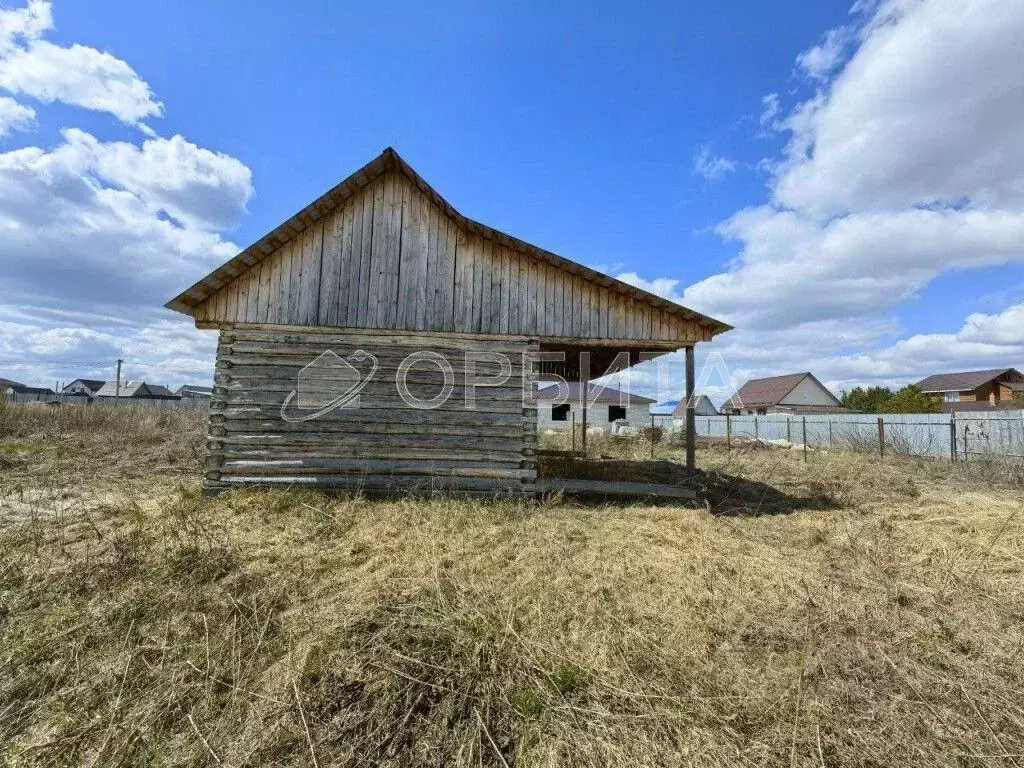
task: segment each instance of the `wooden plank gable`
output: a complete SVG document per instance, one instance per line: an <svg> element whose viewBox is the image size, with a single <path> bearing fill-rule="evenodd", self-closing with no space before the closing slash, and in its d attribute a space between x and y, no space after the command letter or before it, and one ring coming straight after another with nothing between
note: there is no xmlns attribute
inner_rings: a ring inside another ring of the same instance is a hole
<svg viewBox="0 0 1024 768"><path fill-rule="evenodd" d="M629 295L610 277L604 285L582 268L571 271L522 250L509 238L496 238L490 230L465 226L398 168L385 172L323 216L307 225L293 218L286 226L300 231L201 302L193 312L200 327L234 323L436 331L572 339L614 339L687 343L710 340L713 329Z"/></svg>

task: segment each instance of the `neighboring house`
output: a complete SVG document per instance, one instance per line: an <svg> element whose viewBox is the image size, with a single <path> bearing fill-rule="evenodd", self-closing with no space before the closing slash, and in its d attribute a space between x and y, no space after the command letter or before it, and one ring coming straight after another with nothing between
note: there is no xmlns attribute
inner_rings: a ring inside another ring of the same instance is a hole
<svg viewBox="0 0 1024 768"><path fill-rule="evenodd" d="M68 395L92 397L96 395L106 382L98 380L89 380L77 379L61 389L61 394Z"/></svg>
<svg viewBox="0 0 1024 768"><path fill-rule="evenodd" d="M944 411L984 410L990 408L1007 408L1020 407L1014 401L1014 393L1024 393L1024 375L1013 368L1004 368L969 372L937 374L925 378L915 385L921 392L942 403Z"/></svg>
<svg viewBox="0 0 1024 768"><path fill-rule="evenodd" d="M152 398L157 399L180 399L180 396L176 394L164 386L155 384L146 384Z"/></svg>
<svg viewBox="0 0 1024 768"><path fill-rule="evenodd" d="M718 410L707 395L700 395L697 399L694 410L696 416L715 416L720 415ZM681 400L677 404L672 413L673 418L677 420L685 420L686 414L686 400Z"/></svg>
<svg viewBox="0 0 1024 768"><path fill-rule="evenodd" d="M621 370L641 360L640 351L669 354L683 347L692 365L694 346L730 329L728 325L463 216L390 148L278 225L272 231L170 301L166 307L192 317L198 328L220 331L204 485L208 493L239 486L266 485L384 493L406 490L453 491L459 494L532 496L537 492L535 382L548 376L577 381L588 379L587 371ZM299 391L300 372L327 350L334 352L336 379L318 372L322 387ZM233 447L242 442L251 451L242 458ZM320 408L310 407L318 397L331 398Z"/></svg>
<svg viewBox="0 0 1024 768"><path fill-rule="evenodd" d="M842 413L849 412L836 397L809 372L793 374L750 380L722 405L721 413L730 415L803 414Z"/></svg>
<svg viewBox="0 0 1024 768"><path fill-rule="evenodd" d="M0 394L11 394L25 387L25 385L16 381L3 378L0 378Z"/></svg>
<svg viewBox="0 0 1024 768"><path fill-rule="evenodd" d="M212 398L212 387L207 387L192 385L182 385L174 394L182 398L197 400L208 400Z"/></svg>
<svg viewBox="0 0 1024 768"><path fill-rule="evenodd" d="M36 387L28 386L18 382L0 377L0 394L7 395L29 395L41 397L55 394L53 390L48 388Z"/></svg>
<svg viewBox="0 0 1024 768"><path fill-rule="evenodd" d="M618 421L625 421L635 427L650 426L650 407L655 400L590 383L587 390L587 426L606 428ZM566 385L553 385L540 389L537 393L538 429L569 429L574 422L578 426L582 426L583 418L584 388L580 382L571 382Z"/></svg>
<svg viewBox="0 0 1024 768"><path fill-rule="evenodd" d="M143 381L121 381L119 390L116 381L107 381L96 394L96 398L115 398L113 397L140 399L178 399L178 396L172 393L164 386L153 384L148 384Z"/></svg>

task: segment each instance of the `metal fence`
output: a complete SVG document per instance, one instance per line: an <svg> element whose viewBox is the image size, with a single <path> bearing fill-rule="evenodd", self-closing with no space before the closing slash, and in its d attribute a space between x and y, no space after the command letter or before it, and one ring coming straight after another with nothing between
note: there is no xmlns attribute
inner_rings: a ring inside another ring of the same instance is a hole
<svg viewBox="0 0 1024 768"><path fill-rule="evenodd" d="M118 398L113 397L91 398L81 395L34 393L9 393L0 396L0 400L9 403L47 403L99 407L123 407L127 406L149 408L172 409L205 408L209 407L210 399L192 398L176 398L158 399L122 397Z"/></svg>
<svg viewBox="0 0 1024 768"><path fill-rule="evenodd" d="M961 460L986 456L1024 459L1024 410L1006 411L964 412L954 414L853 414L800 416L780 415L695 417L697 436L727 439L754 439L804 444L811 448L822 448ZM682 420L657 415L654 420L662 427L681 428Z"/></svg>

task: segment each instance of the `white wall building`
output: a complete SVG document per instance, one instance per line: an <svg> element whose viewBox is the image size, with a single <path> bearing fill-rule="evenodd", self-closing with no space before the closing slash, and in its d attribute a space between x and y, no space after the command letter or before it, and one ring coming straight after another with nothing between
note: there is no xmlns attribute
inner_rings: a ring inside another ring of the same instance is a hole
<svg viewBox="0 0 1024 768"><path fill-rule="evenodd" d="M601 428L607 431L616 422L626 421L633 429L651 425L650 408L655 400L592 383L588 384L585 399L583 385L577 382L562 385L554 385L540 389L537 394L538 429L568 430L572 427L574 416L577 427L582 427L584 400L587 404L587 428Z"/></svg>

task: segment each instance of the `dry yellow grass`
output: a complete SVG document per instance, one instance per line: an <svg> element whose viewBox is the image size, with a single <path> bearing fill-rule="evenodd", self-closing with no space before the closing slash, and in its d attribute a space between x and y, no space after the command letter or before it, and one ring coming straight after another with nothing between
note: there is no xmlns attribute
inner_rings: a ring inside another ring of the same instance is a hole
<svg viewBox="0 0 1024 768"><path fill-rule="evenodd" d="M63 409L46 419L0 412L0 720L0 763L15 765L387 765L1008 766L1024 764L1024 591L1023 490L1004 469L817 453L804 465L798 452L701 448L705 493L694 508L420 500L377 501L251 490L203 500L197 489L201 422L176 413L144 428L78 423ZM110 450L113 471L83 472L70 445L98 460ZM639 457L644 447L617 445L606 449Z"/></svg>

